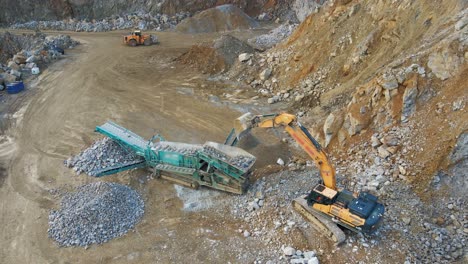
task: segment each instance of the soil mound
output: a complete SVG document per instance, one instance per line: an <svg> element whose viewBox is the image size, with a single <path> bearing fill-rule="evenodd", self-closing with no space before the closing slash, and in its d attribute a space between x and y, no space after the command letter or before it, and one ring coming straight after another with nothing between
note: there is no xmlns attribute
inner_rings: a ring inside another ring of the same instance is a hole
<svg viewBox="0 0 468 264"><path fill-rule="evenodd" d="M179 57L178 59L181 63L190 65L206 73L217 73L228 69L234 64L240 53L251 53L255 51L250 45L230 35L225 35L215 40L213 43L208 43L192 46L190 50Z"/></svg>
<svg viewBox="0 0 468 264"><path fill-rule="evenodd" d="M203 33L227 31L242 29L246 29L255 28L259 26L258 22L253 19L240 9L232 5L223 5L214 8L208 9L190 18L183 20L176 28L177 31L185 33Z"/></svg>

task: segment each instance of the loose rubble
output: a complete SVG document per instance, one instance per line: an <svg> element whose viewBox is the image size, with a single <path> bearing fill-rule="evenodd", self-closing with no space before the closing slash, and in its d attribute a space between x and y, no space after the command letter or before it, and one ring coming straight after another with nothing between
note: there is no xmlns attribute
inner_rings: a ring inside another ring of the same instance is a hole
<svg viewBox="0 0 468 264"><path fill-rule="evenodd" d="M102 244L114 238L124 235L138 223L143 215L144 211L144 203L137 192L126 186L114 183L100 182L95 182L77 188L76 192L66 194L62 199L60 209L51 211L49 215L49 227L48 231L49 237L53 239L61 246L79 246L84 247L94 244Z"/></svg>
<svg viewBox="0 0 468 264"><path fill-rule="evenodd" d="M251 39L249 39L249 43L255 46L262 48L270 48L277 44L286 38L290 36L297 26L297 24L283 24L278 27L272 30L268 33Z"/></svg>
<svg viewBox="0 0 468 264"><path fill-rule="evenodd" d="M207 9L183 21L176 26L175 30L184 33L199 33L218 32L245 29L249 29L258 27L259 23L234 5L228 4L220 5L213 8Z"/></svg>
<svg viewBox="0 0 468 264"><path fill-rule="evenodd" d="M76 174L86 173L90 176L96 176L96 172L99 170L125 163L131 163L144 160L135 154L135 153L122 147L116 142L108 138L104 138L95 142L92 146L86 149L79 154L64 161L66 166L75 170Z"/></svg>
<svg viewBox="0 0 468 264"><path fill-rule="evenodd" d="M181 21L190 16L190 14L186 12L181 12L172 16L164 14L134 13L120 16L116 16L105 18L101 20L79 20L71 19L63 21L32 21L24 23L17 23L10 26L11 29L48 30L73 31L80 32L99 32L137 28L141 30L149 30L160 31L173 28Z"/></svg>
<svg viewBox="0 0 468 264"><path fill-rule="evenodd" d="M151 148L156 151L161 151L174 152L179 153L183 155L187 155L194 156L198 151L202 149L203 148L199 145L189 144L174 142L168 142L162 141L157 143Z"/></svg>
<svg viewBox="0 0 468 264"><path fill-rule="evenodd" d="M253 156L248 156L240 154L238 155L230 156L216 148L212 146L208 145L204 145L203 148L203 152L208 155L216 158L226 162L230 164L240 168L245 169L249 168L255 161L255 157Z"/></svg>
<svg viewBox="0 0 468 264"><path fill-rule="evenodd" d="M63 55L65 49L71 49L80 43L72 39L67 35L47 36L40 33L32 34L14 35L7 32L0 35L0 85L6 84L25 79L26 77L39 74L40 68L44 68L54 60L60 59ZM6 65L2 64L6 61Z"/></svg>

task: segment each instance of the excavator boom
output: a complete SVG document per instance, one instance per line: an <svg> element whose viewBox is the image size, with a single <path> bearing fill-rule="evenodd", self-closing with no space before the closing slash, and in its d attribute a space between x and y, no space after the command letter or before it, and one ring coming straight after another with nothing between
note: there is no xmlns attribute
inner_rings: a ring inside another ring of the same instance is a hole
<svg viewBox="0 0 468 264"><path fill-rule="evenodd" d="M335 170L330 163L326 154L323 150L321 145L311 136L309 131L297 121L296 116L284 113L280 114L254 115L247 113L236 119L235 124L236 135L238 140L247 133L254 127L268 128L279 127L284 127L288 133L301 147L311 158L316 164L319 169L324 185L331 189L336 190L336 185Z"/></svg>

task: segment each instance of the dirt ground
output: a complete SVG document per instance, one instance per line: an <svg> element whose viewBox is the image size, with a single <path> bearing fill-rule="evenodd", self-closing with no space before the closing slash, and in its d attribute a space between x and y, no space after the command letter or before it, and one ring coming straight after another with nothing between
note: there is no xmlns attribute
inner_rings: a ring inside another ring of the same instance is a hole
<svg viewBox="0 0 468 264"><path fill-rule="evenodd" d="M54 64L42 73L30 96L13 105L22 107L4 124L5 134L0 142L1 164L5 169L0 171L0 224L1 228L0 257L2 263L134 263L203 262L236 262L236 257L229 246L229 240L242 237L234 228L235 224L224 220L220 221L206 213L187 213L181 210L181 201L177 198L173 185L163 181L155 180L142 184L142 179L146 179L147 173L140 170L101 179L128 184L142 193L146 200L146 210L143 220L134 231L109 243L88 248L59 248L47 235L49 209L57 207L57 201L50 190L58 188L70 188L89 182L101 180L82 175L77 176L63 165L63 160L89 146L99 135L93 132L94 128L108 120L112 120L147 138L158 132L168 140L192 143L201 143L207 140L222 142L231 128L232 120L240 114L225 106L212 104L196 97L196 90L204 81L202 76L172 61L199 40L216 36L212 35L193 36L170 33L158 33L161 44L148 47L131 48L121 44L120 37L124 32L107 33L69 33L72 37L82 42L81 46L67 52L66 58ZM241 246L253 253L260 245L245 241ZM227 244L214 250L210 244L217 241Z"/></svg>

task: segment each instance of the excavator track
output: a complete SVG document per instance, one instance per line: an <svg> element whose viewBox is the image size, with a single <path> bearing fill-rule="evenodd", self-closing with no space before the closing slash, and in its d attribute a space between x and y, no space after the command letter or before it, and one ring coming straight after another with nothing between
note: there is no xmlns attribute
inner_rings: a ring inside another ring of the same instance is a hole
<svg viewBox="0 0 468 264"><path fill-rule="evenodd" d="M331 220L331 219L324 216L321 213L317 212L308 205L306 200L306 196L302 196L293 200L292 204L295 211L302 215L307 221L311 222L313 227L318 231L335 242L335 245L339 245L345 241L346 237L343 231L338 227L336 223Z"/></svg>

